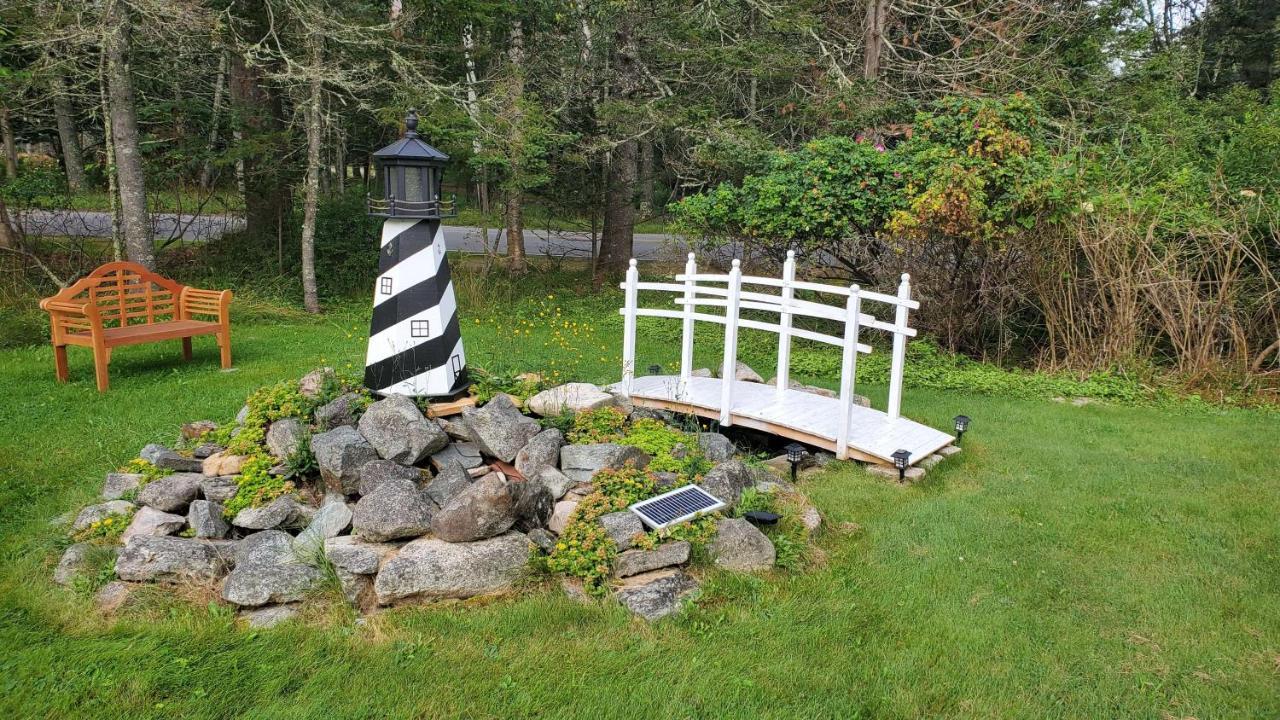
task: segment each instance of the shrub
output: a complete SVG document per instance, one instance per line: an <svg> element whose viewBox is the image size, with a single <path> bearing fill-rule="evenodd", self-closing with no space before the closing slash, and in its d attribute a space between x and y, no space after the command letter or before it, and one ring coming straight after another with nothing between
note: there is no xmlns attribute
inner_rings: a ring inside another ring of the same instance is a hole
<svg viewBox="0 0 1280 720"><path fill-rule="evenodd" d="M575 444L584 444L614 442L620 439L627 420L627 414L617 407L605 407L581 412L576 415L573 422L573 426L567 437L568 441Z"/></svg>
<svg viewBox="0 0 1280 720"><path fill-rule="evenodd" d="M293 483L281 477L271 475L268 470L275 465L274 459L265 454L255 454L245 462L237 479L237 493L224 504L224 515L230 519L246 508L259 507L293 491L295 487Z"/></svg>
<svg viewBox="0 0 1280 720"><path fill-rule="evenodd" d="M599 596L604 593L618 549L597 521L603 515L625 509L632 504L657 494L656 482L649 473L636 469L631 462L623 468L601 470L594 478L596 490L585 498L574 511L546 564L550 570L569 574L581 579L588 593Z"/></svg>

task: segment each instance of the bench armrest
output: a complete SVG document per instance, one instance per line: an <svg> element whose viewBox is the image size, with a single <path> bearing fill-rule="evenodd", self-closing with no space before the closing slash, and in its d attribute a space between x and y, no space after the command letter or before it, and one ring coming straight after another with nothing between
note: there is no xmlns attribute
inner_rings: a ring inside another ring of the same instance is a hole
<svg viewBox="0 0 1280 720"><path fill-rule="evenodd" d="M228 322L228 313L232 295L231 290L208 290L184 286L181 291L180 302L180 317L189 319L193 315L214 316L218 322L223 323Z"/></svg>
<svg viewBox="0 0 1280 720"><path fill-rule="evenodd" d="M40 308L52 314L70 315L88 318L96 314L96 306L90 303L79 303L56 300L52 298L46 298L40 302Z"/></svg>

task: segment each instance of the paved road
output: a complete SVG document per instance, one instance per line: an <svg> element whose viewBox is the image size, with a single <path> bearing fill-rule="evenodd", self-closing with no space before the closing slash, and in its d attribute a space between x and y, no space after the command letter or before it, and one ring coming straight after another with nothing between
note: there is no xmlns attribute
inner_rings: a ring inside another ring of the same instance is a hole
<svg viewBox="0 0 1280 720"><path fill-rule="evenodd" d="M17 219L28 233L35 234L86 237L110 237L112 233L111 213L96 211L30 211ZM152 219L156 237L166 239L180 236L184 241L199 242L219 237L224 233L241 229L245 223L241 217L226 215L200 215L154 214ZM524 234L527 253L532 256L552 255L558 257L590 257L590 234L585 232L559 231L548 232L541 230L527 229ZM637 259L654 259L676 255L682 247L678 240L666 234L641 233L634 235L634 251ZM478 253L486 251L480 227L445 226L445 237L449 250ZM506 251L505 234L497 229L489 229L489 250Z"/></svg>

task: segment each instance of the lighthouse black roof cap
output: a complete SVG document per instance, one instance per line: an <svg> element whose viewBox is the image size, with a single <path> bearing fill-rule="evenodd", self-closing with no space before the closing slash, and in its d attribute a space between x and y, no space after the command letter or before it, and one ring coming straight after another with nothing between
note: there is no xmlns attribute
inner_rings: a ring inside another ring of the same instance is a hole
<svg viewBox="0 0 1280 720"><path fill-rule="evenodd" d="M417 132L418 118L415 110L410 110L405 119L405 132L402 138L387 146L374 152L373 156L380 160L408 161L415 163L443 164L449 160L449 156L420 139Z"/></svg>

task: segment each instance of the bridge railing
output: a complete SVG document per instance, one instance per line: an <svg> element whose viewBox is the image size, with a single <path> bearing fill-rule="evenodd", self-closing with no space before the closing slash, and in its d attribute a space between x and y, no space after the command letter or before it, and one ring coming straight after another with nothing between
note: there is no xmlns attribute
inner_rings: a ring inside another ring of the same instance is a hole
<svg viewBox="0 0 1280 720"><path fill-rule="evenodd" d="M799 338L842 347L842 356L839 400L843 409L837 441L838 456L845 456L855 387L857 353L870 353L873 347L859 341L864 328L892 334L890 384L886 414L891 418L900 417L906 341L918 333L908 326L908 311L920 308L918 302L911 299L909 275L903 274L895 296L861 289L858 285L842 286L795 280L795 254L789 251L780 278L744 275L737 259L728 274L698 273L694 254L689 253L684 273L674 276L675 282L640 282L636 261L632 259L622 287L624 295L623 390L630 396L635 376L636 317L660 317L683 321L679 396L685 396L692 376L694 331L696 322L710 322L726 326L721 374L720 424L731 426L739 328L748 328L776 333L779 339L775 391L781 399L789 387L792 338ZM844 333L836 335L793 327L796 316L824 319L843 323ZM672 301L679 309L639 307L639 291L661 291L676 294ZM844 307L795 298L797 289L844 298ZM743 309L778 313L777 323L741 317ZM868 312L868 304L884 305L893 312L892 320L883 320ZM703 312L704 308L723 308L723 314ZM775 289L775 294L754 288Z"/></svg>

